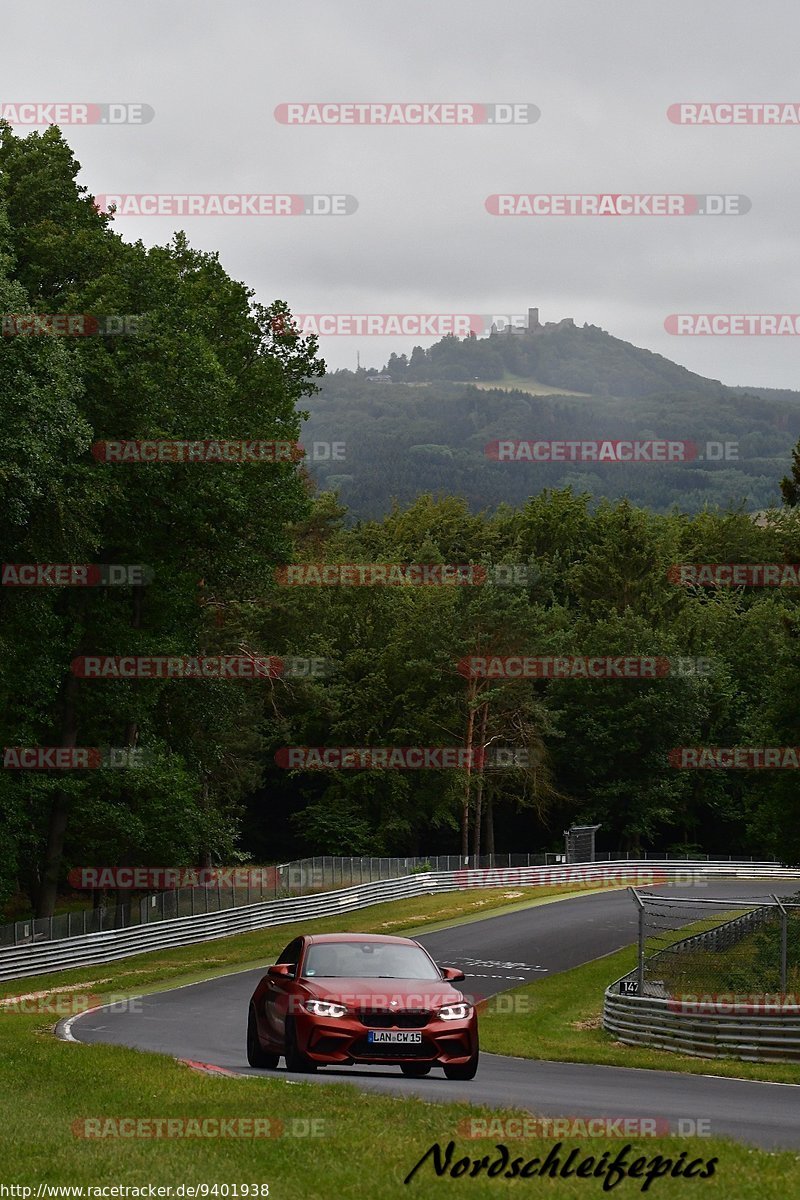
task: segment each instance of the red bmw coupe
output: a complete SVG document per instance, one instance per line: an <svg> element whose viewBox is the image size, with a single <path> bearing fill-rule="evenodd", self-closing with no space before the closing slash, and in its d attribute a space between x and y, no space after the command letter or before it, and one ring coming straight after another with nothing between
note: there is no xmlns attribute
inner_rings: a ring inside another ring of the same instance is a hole
<svg viewBox="0 0 800 1200"><path fill-rule="evenodd" d="M465 979L462 970L438 967L421 945L409 938L350 933L303 936L291 941L256 987L248 1008L247 1057L251 1067L275 1068L282 1055L290 1072L312 1072L322 1065L382 1064L399 1066L406 1076L426 1076L433 1067L441 1067L449 1080L471 1080L476 1074L479 1057L477 1015L469 999L451 985Z"/></svg>

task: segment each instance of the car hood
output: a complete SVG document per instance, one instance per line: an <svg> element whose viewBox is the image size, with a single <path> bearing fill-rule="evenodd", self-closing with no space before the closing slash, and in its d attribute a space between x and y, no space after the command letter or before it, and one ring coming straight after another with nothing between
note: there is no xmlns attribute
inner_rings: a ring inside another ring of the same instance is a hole
<svg viewBox="0 0 800 1200"><path fill-rule="evenodd" d="M464 1001L463 995L444 981L392 979L332 978L316 977L302 979L302 985L313 998L340 1002L352 1007L384 1008L390 1011L406 1009L421 1009L428 1010Z"/></svg>

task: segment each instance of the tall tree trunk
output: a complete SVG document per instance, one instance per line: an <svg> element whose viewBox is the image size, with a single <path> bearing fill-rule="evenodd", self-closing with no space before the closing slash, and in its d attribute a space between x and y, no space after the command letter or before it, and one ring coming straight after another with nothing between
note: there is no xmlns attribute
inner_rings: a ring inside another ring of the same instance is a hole
<svg viewBox="0 0 800 1200"><path fill-rule="evenodd" d="M482 810L482 802L484 782L484 755L488 717L488 702L484 702L481 709L478 742L480 757L477 769L475 809L473 840L473 852L475 859L475 865L477 865L481 850Z"/></svg>
<svg viewBox="0 0 800 1200"><path fill-rule="evenodd" d="M36 918L52 917L57 899L57 891L70 808L70 798L62 791L55 791L52 801L48 824L47 841L36 907ZM64 686L64 696L61 746L72 748L76 745L77 733L77 718L75 706L78 679L70 673ZM133 586L132 597L131 628L141 628L142 618L143 585ZM138 726L130 722L126 728L125 746L131 748L135 746L138 736ZM81 607L85 607L86 599L83 595L80 600Z"/></svg>
<svg viewBox="0 0 800 1200"><path fill-rule="evenodd" d="M495 842L493 812L493 800L490 793L487 797L487 802L485 811L486 817L485 839L486 843L486 853L491 857L492 861L495 853Z"/></svg>
<svg viewBox="0 0 800 1200"><path fill-rule="evenodd" d="M472 702L474 698L476 685L474 680L470 680L468 694L468 714L466 742L466 747L468 751L464 796L462 804L461 829L461 852L464 859L468 858L469 850L469 812L471 781L472 747L474 732L474 721L475 711Z"/></svg>
<svg viewBox="0 0 800 1200"><path fill-rule="evenodd" d="M53 916L57 895L57 890L69 813L70 797L60 789L53 794L48 822L47 841L36 907L36 918L47 918ZM64 687L61 746L72 748L76 745L77 723L75 704L77 678L70 673Z"/></svg>
<svg viewBox="0 0 800 1200"><path fill-rule="evenodd" d="M199 869L208 869L211 865L211 854L208 844L204 838L199 854ZM204 777L201 790L201 805L204 811L208 812L211 806L209 785L208 778Z"/></svg>

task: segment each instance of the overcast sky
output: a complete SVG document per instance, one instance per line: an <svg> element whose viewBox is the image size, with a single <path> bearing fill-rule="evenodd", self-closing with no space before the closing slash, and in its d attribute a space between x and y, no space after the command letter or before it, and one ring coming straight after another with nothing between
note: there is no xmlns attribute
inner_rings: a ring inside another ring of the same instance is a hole
<svg viewBox="0 0 800 1200"><path fill-rule="evenodd" d="M153 122L140 126L63 127L82 165L81 182L96 193L345 193L358 197L358 212L341 218L209 217L116 219L124 236L157 244L183 226L195 246L218 250L228 271L254 288L260 300L284 299L299 313L518 313L538 304L543 322L571 315L727 383L800 388L797 338L670 337L662 324L670 312L797 313L800 126L687 127L669 123L665 110L678 101L800 101L797 70L799 12L789 0L677 0L669 5L651 0L496 0L492 4L465 0L304 0L299 4L264 0L121 0L19 3L2 0L1 101L144 102L155 109ZM528 102L542 110L538 123L505 127L311 127L278 124L275 105L295 101L388 101ZM735 193L751 197L752 211L737 217L492 217L483 206L486 195L499 192ZM322 353L332 367L382 364L391 350L408 352L416 339L322 338Z"/></svg>

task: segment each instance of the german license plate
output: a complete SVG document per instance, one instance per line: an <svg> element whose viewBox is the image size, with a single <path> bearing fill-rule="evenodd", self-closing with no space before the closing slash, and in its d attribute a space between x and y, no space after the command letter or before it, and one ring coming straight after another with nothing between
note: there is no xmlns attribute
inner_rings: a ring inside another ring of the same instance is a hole
<svg viewBox="0 0 800 1200"><path fill-rule="evenodd" d="M368 1042L371 1044L421 1044L422 1040L422 1033L417 1031L371 1030L368 1034Z"/></svg>

